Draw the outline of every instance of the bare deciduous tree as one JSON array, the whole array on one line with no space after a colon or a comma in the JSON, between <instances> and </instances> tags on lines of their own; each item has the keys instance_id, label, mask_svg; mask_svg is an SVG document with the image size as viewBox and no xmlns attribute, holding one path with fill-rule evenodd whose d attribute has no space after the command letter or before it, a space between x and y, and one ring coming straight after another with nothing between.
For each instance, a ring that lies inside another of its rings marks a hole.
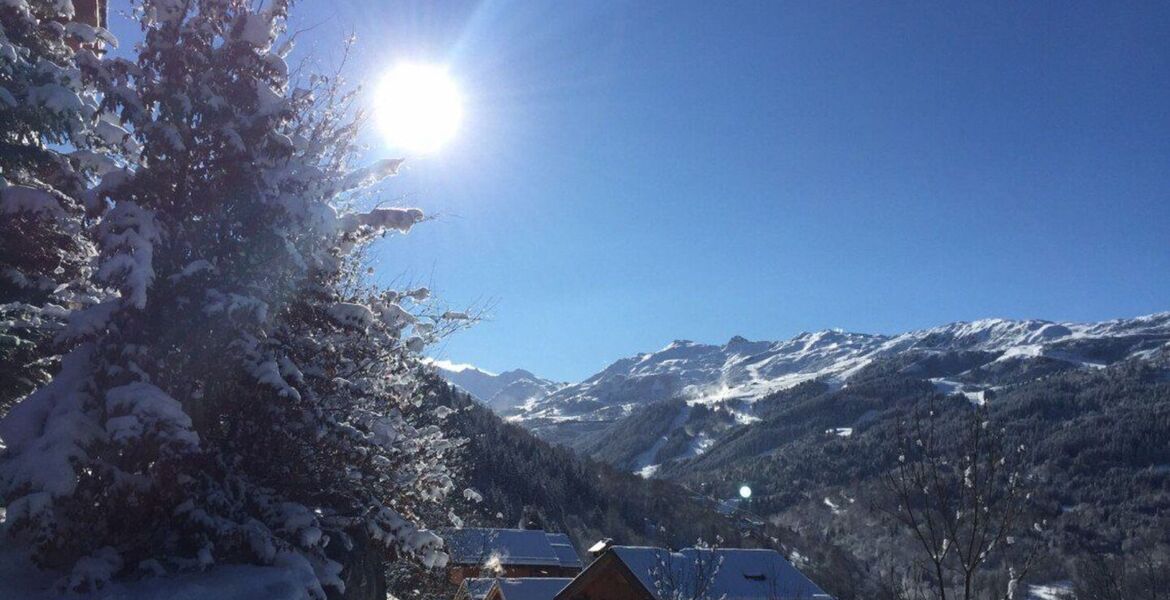
<instances>
[{"instance_id":1,"label":"bare deciduous tree","mask_svg":"<svg viewBox=\"0 0 1170 600\"><path fill-rule=\"evenodd\" d=\"M718 551L718 545L709 545L699 540L692 552L674 553L663 551L656 553L655 564L651 572L655 585L654 593L659 600L721 600L721 597L712 597L713 586L724 558Z\"/></svg>"},{"instance_id":2,"label":"bare deciduous tree","mask_svg":"<svg viewBox=\"0 0 1170 600\"><path fill-rule=\"evenodd\" d=\"M1018 584L1033 564L1040 546L1036 538L1044 533L1039 523L1028 523L1029 494L1020 466L1025 447L1006 448L1003 429L992 426L986 406L977 406L967 411L960 426L942 422L934 399L924 410L917 412L904 424L896 464L881 480L889 498L878 507L906 527L924 551L925 559L919 564L939 600L955 597L970 600L976 598L976 575L1001 557L1011 561L1009 583L994 596L1009 599L1016 597Z\"/></svg>"},{"instance_id":3,"label":"bare deciduous tree","mask_svg":"<svg viewBox=\"0 0 1170 600\"><path fill-rule=\"evenodd\" d=\"M1077 566L1073 592L1078 600L1170 600L1170 549L1163 545L1156 544L1133 550L1122 556L1097 556L1081 561Z\"/></svg>"}]
</instances>

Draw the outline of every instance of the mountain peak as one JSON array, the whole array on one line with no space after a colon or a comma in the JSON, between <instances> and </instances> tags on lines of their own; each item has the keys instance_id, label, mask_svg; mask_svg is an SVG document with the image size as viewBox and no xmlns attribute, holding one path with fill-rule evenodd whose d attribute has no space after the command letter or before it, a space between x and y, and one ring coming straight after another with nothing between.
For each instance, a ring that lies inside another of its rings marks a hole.
<instances>
[{"instance_id":1,"label":"mountain peak","mask_svg":"<svg viewBox=\"0 0 1170 600\"><path fill-rule=\"evenodd\" d=\"M571 422L596 423L621 418L638 406L680 397L697 404L723 403L729 398L749 402L814 379L840 385L876 361L904 353L935 354L980 351L993 361L1000 357L1043 357L1064 362L1072 368L1103 364L1102 356L1126 357L1170 343L1170 320L1165 312L1145 317L1085 324L1032 320L988 319L954 323L893 335L860 333L839 329L812 330L783 341L751 341L737 334L721 346L678 339L658 351L619 359L582 382L558 387L546 396L520 407L516 420L558 424L556 431L572 432Z\"/></svg>"},{"instance_id":2,"label":"mountain peak","mask_svg":"<svg viewBox=\"0 0 1170 600\"><path fill-rule=\"evenodd\" d=\"M439 360L430 360L431 364L435 366L442 377L497 412L506 412L532 401L540 400L564 385L541 378L525 369L514 369L495 374L471 365Z\"/></svg>"},{"instance_id":3,"label":"mountain peak","mask_svg":"<svg viewBox=\"0 0 1170 600\"><path fill-rule=\"evenodd\" d=\"M526 379L539 380L540 378L531 372L525 369L513 369L498 374L502 377L513 379L517 379L522 378Z\"/></svg>"}]
</instances>

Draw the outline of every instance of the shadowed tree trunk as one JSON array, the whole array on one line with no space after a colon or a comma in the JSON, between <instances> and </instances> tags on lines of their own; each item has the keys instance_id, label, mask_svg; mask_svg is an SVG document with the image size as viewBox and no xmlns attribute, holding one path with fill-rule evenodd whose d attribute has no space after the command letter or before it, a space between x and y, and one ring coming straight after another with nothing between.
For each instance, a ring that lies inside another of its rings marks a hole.
<instances>
[{"instance_id":1,"label":"shadowed tree trunk","mask_svg":"<svg viewBox=\"0 0 1170 600\"><path fill-rule=\"evenodd\" d=\"M343 564L341 576L345 585L345 594L338 594L330 589L328 595L331 600L385 600L387 595L386 566L384 552L361 528L346 532L351 542L348 548L340 539L331 542L328 548L329 557Z\"/></svg>"}]
</instances>

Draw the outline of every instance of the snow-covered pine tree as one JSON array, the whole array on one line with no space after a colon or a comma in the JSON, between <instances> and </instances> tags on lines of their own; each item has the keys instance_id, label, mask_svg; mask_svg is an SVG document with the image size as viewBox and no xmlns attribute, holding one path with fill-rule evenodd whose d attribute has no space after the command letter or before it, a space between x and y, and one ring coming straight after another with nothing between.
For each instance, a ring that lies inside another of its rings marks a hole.
<instances>
[{"instance_id":1,"label":"snow-covered pine tree","mask_svg":"<svg viewBox=\"0 0 1170 600\"><path fill-rule=\"evenodd\" d=\"M287 43L276 50L289 2L275 0L256 12L246 0L144 0L139 7L144 38L136 65L103 61L99 66L103 111L116 115L142 149L139 162L106 172L88 196L104 210L97 228L98 262L91 281L112 291L108 299L74 315L60 338L75 345L52 380L21 401L0 423L0 437L7 446L0 460L0 495L7 504L6 529L29 546L40 565L68 569L62 588L92 590L113 576L207 567L220 561L280 564L305 573L306 593L316 598L342 587L339 564L328 556L358 531L393 555L409 554L429 566L445 562L440 539L418 523L416 507L440 500L453 486L442 459L451 445L435 427L415 427L411 414L419 401L417 355L443 317L420 317L426 290L394 292L358 285L354 250L385 232L406 232L424 216L418 209L381 208L365 212L338 212L356 193L396 173L399 160L353 169L359 123L336 81L321 77L293 90L284 59Z\"/></svg>"},{"instance_id":2,"label":"snow-covered pine tree","mask_svg":"<svg viewBox=\"0 0 1170 600\"><path fill-rule=\"evenodd\" d=\"M67 2L27 2L15 0L0 4L0 416L13 401L46 381L58 350L52 341L71 309L94 302L96 290L86 282L87 269L96 251L87 234L88 221L84 205L85 193L93 177L113 167L113 157L124 154L121 142L126 132L113 123L100 120L94 83L101 61L94 52L95 44L113 40L103 30L70 21L72 6Z\"/></svg>"}]
</instances>

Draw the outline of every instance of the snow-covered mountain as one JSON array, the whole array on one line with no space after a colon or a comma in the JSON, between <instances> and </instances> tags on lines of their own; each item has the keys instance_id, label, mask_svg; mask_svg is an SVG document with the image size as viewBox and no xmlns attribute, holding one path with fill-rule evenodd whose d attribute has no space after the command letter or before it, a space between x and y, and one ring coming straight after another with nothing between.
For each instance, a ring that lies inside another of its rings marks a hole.
<instances>
[{"instance_id":1,"label":"snow-covered mountain","mask_svg":"<svg viewBox=\"0 0 1170 600\"><path fill-rule=\"evenodd\" d=\"M906 366L925 370L922 375L946 393L963 393L977 402L1012 372L1053 363L1080 368L1097 368L1134 356L1148 356L1167 348L1170 338L1170 311L1149 316L1092 323L1061 323L1039 320L988 319L971 322L960 322L891 336L828 330L802 334L785 341L750 341L738 336L719 346L678 340L658 351L624 358L582 382L562 387L545 395L535 395L517 406L512 418L552 440L568 441L579 432L596 431L601 423L612 422L649 403L682 397L690 404L718 405L730 408L746 420L751 420L751 404L759 398L814 378L836 385L846 385L850 377L880 359L896 357L944 357L965 367L932 374L921 364Z\"/></svg>"},{"instance_id":2,"label":"snow-covered mountain","mask_svg":"<svg viewBox=\"0 0 1170 600\"><path fill-rule=\"evenodd\" d=\"M516 369L497 374L464 364L459 364L441 360L430 361L443 378L460 388L499 414L509 414L519 406L538 401L566 385L538 377L530 372L522 369Z\"/></svg>"}]
</instances>

